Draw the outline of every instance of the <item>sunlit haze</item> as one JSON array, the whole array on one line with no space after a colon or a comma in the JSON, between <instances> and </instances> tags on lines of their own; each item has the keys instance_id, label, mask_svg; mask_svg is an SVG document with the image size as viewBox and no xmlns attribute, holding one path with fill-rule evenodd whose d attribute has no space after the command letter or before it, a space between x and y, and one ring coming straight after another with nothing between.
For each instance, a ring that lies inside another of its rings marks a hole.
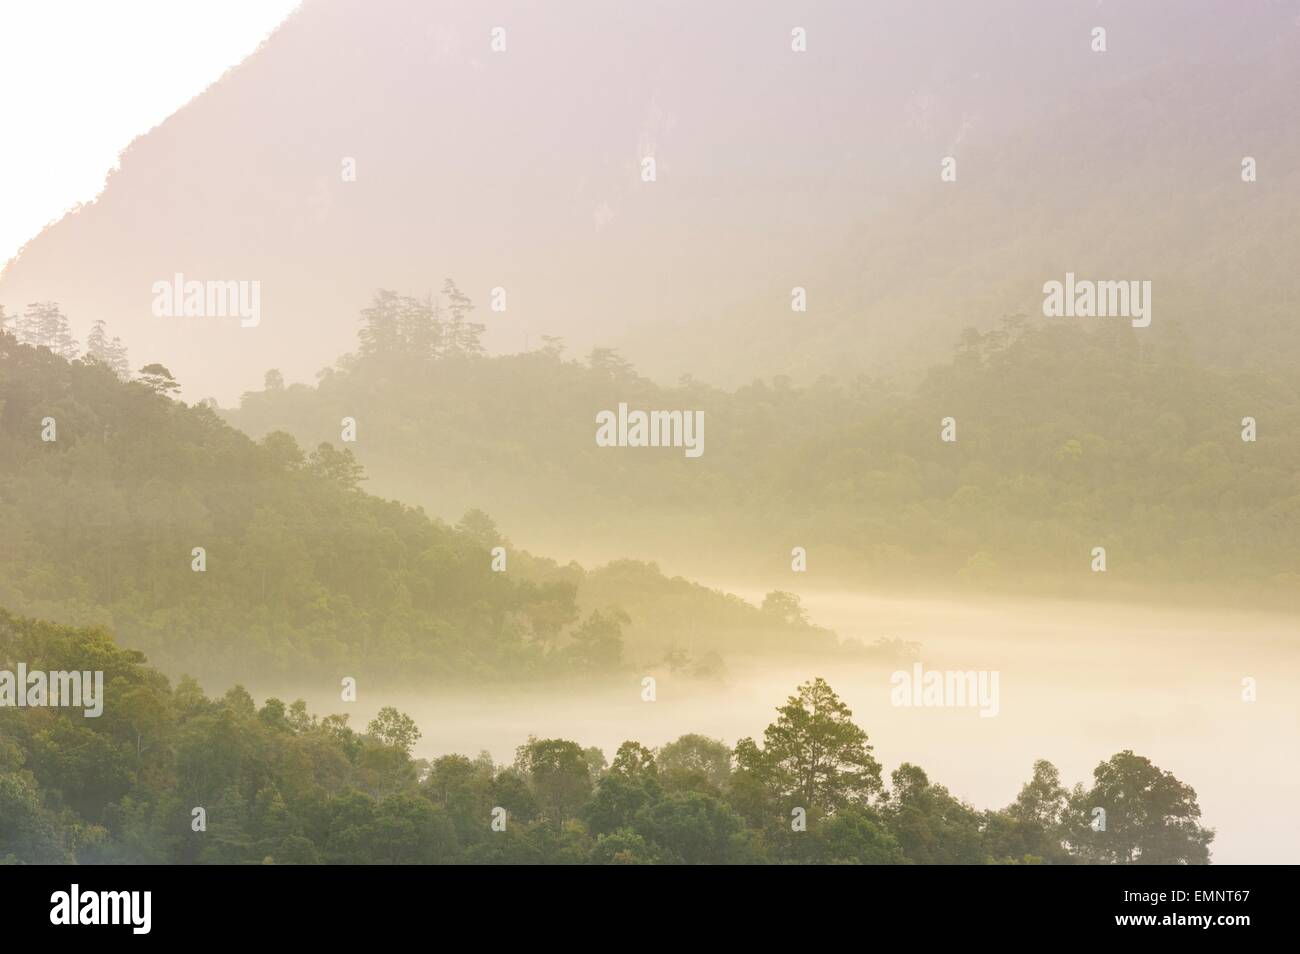
<instances>
[{"instance_id":1,"label":"sunlit haze","mask_svg":"<svg viewBox=\"0 0 1300 954\"><path fill-rule=\"evenodd\" d=\"M94 199L126 147L212 83L251 52L298 4L298 0L135 0L129 3L110 3L103 0L42 0L38 2L7 1L0 5L0 151L0 264L6 262L32 237L71 208Z\"/></svg>"}]
</instances>

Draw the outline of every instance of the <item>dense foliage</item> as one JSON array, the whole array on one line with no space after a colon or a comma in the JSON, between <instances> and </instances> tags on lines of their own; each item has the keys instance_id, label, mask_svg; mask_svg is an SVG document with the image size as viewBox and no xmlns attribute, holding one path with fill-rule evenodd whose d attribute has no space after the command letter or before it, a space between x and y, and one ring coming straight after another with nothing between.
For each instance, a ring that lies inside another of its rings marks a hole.
<instances>
[{"instance_id":1,"label":"dense foliage","mask_svg":"<svg viewBox=\"0 0 1300 954\"><path fill-rule=\"evenodd\" d=\"M696 629L725 621L724 632L756 631L769 642L815 635L832 645L831 635L681 581L667 581L653 566L590 574L595 584L578 599L589 573L509 551L508 572L493 572L491 548L507 544L482 512L469 513L455 527L427 517L423 511L361 492L364 474L350 452L322 442L308 455L284 432L254 441L224 423L207 404L188 406L167 396L175 384L165 366L145 365L138 381L122 382L112 368L96 359L68 361L0 334L0 607L64 622L106 626L168 668L233 679L326 673L418 679L508 678L531 674L606 671L647 655L656 660L676 642L693 642ZM618 609L620 598L647 585L664 588L663 618L645 597L633 598L633 615ZM657 632L659 641L625 651L625 628L632 624Z\"/></svg>"},{"instance_id":2,"label":"dense foliage","mask_svg":"<svg viewBox=\"0 0 1300 954\"><path fill-rule=\"evenodd\" d=\"M296 385L248 394L228 418L253 435L284 428L307 442L322 438L347 414L361 422L357 456L386 491L437 510L450 502L485 506L514 531L568 547L599 539L611 551L668 554L699 572L706 558L717 574L787 571L792 546L805 546L818 579L1094 593L1181 588L1222 598L1294 601L1300 590L1295 540L1300 537L1300 383L1294 375L1217 371L1196 363L1182 347L1150 345L1128 326L1048 327L1010 318L999 332L966 332L952 360L909 388L863 378L797 387L780 378L725 392L688 378L669 388L642 377L615 352L597 349L583 362L564 359L558 341L529 353L492 358L413 351L396 332L387 351L369 344L323 373L317 386ZM703 409L706 419L704 456L687 460L679 448L607 449L595 444L595 414L621 402L635 409ZM1090 570L1092 549L1109 551L1105 587ZM941 441L942 420L955 418L955 442ZM1241 439L1246 417L1256 421L1257 441ZM367 326L363 343L380 338Z\"/></svg>"},{"instance_id":3,"label":"dense foliage","mask_svg":"<svg viewBox=\"0 0 1300 954\"><path fill-rule=\"evenodd\" d=\"M1213 834L1201 826L1195 791L1130 751L1099 764L1091 786L1065 790L1053 765L1041 760L1014 803L1000 811L981 811L957 799L914 764L901 764L885 782L866 735L824 680L800 685L759 740L743 739L732 749L720 741L690 734L654 750L628 740L607 765L604 753L569 740L529 738L510 765L496 765L490 756L442 755L431 762L411 757L421 733L410 719L388 707L362 733L348 726L346 715L313 716L302 702L256 701L239 686L212 700L188 677L173 686L137 652L119 649L103 630L67 627L0 614L0 669L24 660L32 670L99 669L106 673L103 716L87 719L75 708L0 708L0 862L390 863L1206 863ZM1093 809L1106 809L1105 831L1092 829Z\"/></svg>"}]
</instances>

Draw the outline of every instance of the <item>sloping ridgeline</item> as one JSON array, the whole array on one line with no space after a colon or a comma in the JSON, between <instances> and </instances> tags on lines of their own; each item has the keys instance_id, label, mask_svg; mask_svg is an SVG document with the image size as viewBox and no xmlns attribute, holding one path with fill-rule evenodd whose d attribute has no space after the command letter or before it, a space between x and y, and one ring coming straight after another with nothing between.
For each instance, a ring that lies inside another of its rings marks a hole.
<instances>
[{"instance_id":1,"label":"sloping ridgeline","mask_svg":"<svg viewBox=\"0 0 1300 954\"><path fill-rule=\"evenodd\" d=\"M510 572L492 572L490 550L499 538L481 514L453 528L418 509L368 495L358 488L365 476L348 451L323 444L307 454L283 432L254 441L223 422L207 405L185 406L141 382L124 383L95 361L68 361L0 335L0 607L65 623L103 625L168 669L243 680L259 676L353 673L390 678L469 680L608 670L623 664L622 615L579 607L580 569L562 579L526 554L510 552ZM779 629L786 624L745 604L756 626Z\"/></svg>"},{"instance_id":2,"label":"sloping ridgeline","mask_svg":"<svg viewBox=\"0 0 1300 954\"><path fill-rule=\"evenodd\" d=\"M399 340L386 352L362 345L311 386L296 384L248 393L227 418L252 435L285 429L309 446L329 436L342 415L355 415L366 429L357 452L377 485L446 517L482 505L522 537L549 551L651 556L690 575L758 579L789 578L790 547L798 543L814 555L816 584L1098 597L1119 595L1296 607L1300 524L1300 380L1294 372L1215 368L1197 359L1176 340L1158 343L1125 324L1051 325L1011 316L996 333L965 332L950 359L915 382L825 378L801 387L782 377L726 392L690 378L668 387L643 376L615 352L597 348L586 361L565 360L553 339L540 350L510 356L429 356ZM594 414L622 403L638 409L699 409L707 420L707 452L694 461L677 449L610 450L596 445ZM1113 563L1106 576L1089 572L1089 553L1105 544ZM1242 440L1247 417L1258 425L1257 441ZM955 441L941 440L943 421L952 417Z\"/></svg>"}]
</instances>

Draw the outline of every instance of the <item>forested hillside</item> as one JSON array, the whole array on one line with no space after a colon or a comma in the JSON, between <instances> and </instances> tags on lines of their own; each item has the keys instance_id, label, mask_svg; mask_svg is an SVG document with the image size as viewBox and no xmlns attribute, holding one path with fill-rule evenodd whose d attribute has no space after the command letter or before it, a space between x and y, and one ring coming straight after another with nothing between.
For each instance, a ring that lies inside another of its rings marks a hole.
<instances>
[{"instance_id":1,"label":"forested hillside","mask_svg":"<svg viewBox=\"0 0 1300 954\"><path fill-rule=\"evenodd\" d=\"M206 405L187 406L167 396L173 384L165 368L153 364L137 381L123 382L109 365L92 358L70 361L0 334L0 607L66 622L111 626L127 645L149 652L162 666L218 677L362 674L389 678L502 679L533 675L614 671L637 660L656 659L680 641L704 652L726 649L727 637L709 637L716 623L736 638L731 645L779 644L784 633L805 646L813 634L829 649L836 639L803 623L679 581L674 585L648 566L622 586L600 583L579 596L589 574L577 565L564 568L511 549L483 512L470 513L453 527L418 509L362 492L365 476L350 452L319 441L307 452L285 433L268 434L257 443L227 425ZM663 611L636 594L646 582L665 585ZM492 548L507 548L505 571L493 572ZM617 607L623 594L636 597L633 615ZM638 633L654 637L636 646Z\"/></svg>"},{"instance_id":2,"label":"forested hillside","mask_svg":"<svg viewBox=\"0 0 1300 954\"><path fill-rule=\"evenodd\" d=\"M260 706L238 685L214 700L188 677L173 686L137 652L120 650L106 632L15 618L0 610L0 669L20 660L46 671L92 667L104 671L107 703L100 718L84 718L80 710L0 708L0 863L765 863L1206 863L1214 832L1202 827L1195 790L1128 750L1098 765L1091 783L1066 789L1052 764L1040 760L1016 800L1002 811L982 810L962 802L915 765L903 763L886 776L867 735L828 684L818 678L798 687L760 739L742 739L735 745L691 734L655 749L627 740L608 761L605 753L568 739L522 739L511 765L451 753L427 762L411 756L421 732L404 714L387 707L361 732L342 715L314 716L302 703L268 699ZM1096 807L1106 811L1104 830L1091 826Z\"/></svg>"},{"instance_id":3,"label":"forested hillside","mask_svg":"<svg viewBox=\"0 0 1300 954\"><path fill-rule=\"evenodd\" d=\"M689 378L669 388L645 378L615 352L597 349L584 360L565 359L560 341L507 358L415 346L400 322L414 314L434 328L440 321L428 307L385 291L363 315L362 346L310 386L271 381L225 416L251 435L286 429L308 445L337 434L343 417L357 420L356 454L383 491L445 513L481 504L515 534L563 551L669 556L696 575L788 570L792 547L808 549L810 579L1049 593L1172 594L1287 603L1300 591L1294 543L1300 536L1300 377L1293 373L1213 370L1178 344L1155 345L1127 325L1049 327L1012 317L997 332L963 334L952 358L911 389L892 388L867 377L795 387L780 377L727 392ZM704 411L704 455L688 460L678 448L607 449L595 444L595 415L624 401L632 408ZM1106 581L1089 571L1094 547L1108 550ZM952 418L954 441L941 440L944 418ZM1242 440L1247 418L1253 418L1255 441Z\"/></svg>"}]
</instances>

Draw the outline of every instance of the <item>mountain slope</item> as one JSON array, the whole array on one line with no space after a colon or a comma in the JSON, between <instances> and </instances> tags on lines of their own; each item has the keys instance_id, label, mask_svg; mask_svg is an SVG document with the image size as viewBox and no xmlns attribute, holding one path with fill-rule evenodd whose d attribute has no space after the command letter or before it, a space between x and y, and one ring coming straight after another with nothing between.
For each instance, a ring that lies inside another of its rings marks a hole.
<instances>
[{"instance_id":1,"label":"mountain slope","mask_svg":"<svg viewBox=\"0 0 1300 954\"><path fill-rule=\"evenodd\" d=\"M639 553L708 579L808 579L814 586L831 584L1097 595L1155 593L1250 602L1262 598L1295 602L1300 513L1300 383L1294 372L1215 371L1175 344L1156 345L1127 325L1031 327L1014 318L1000 332L964 334L955 355L913 387L891 387L867 377L797 387L783 378L726 391L693 380L664 389L613 355L596 351L586 362L564 360L555 350L492 358L420 359L405 352L348 357L313 388L301 385L250 393L227 418L253 435L284 428L309 443L335 433L342 416L358 421L357 453L383 490L452 513L472 500L488 508L530 546L596 559ZM692 460L680 447L600 447L595 440L597 414L622 403L634 410L699 410L705 418L703 454ZM809 553L807 578L790 573L791 550L800 545ZM1111 564L1105 576L1090 571L1092 549L1106 546ZM1246 417L1254 418L1257 441L1242 440ZM943 420L952 417L955 441L942 441Z\"/></svg>"},{"instance_id":2,"label":"mountain slope","mask_svg":"<svg viewBox=\"0 0 1300 954\"><path fill-rule=\"evenodd\" d=\"M650 606L639 593L644 584L669 584L651 567L630 583L610 586L576 565L563 569L511 547L482 513L469 514L456 528L427 517L423 511L361 492L361 470L349 452L321 442L308 456L283 432L254 443L203 405L188 407L92 362L68 362L0 334L0 607L67 623L111 626L124 642L173 669L242 680L258 676L375 676L387 679L467 680L610 672L659 659L667 646L683 641L699 652L741 650L787 642L835 648L834 636L712 591L670 592ZM506 547L507 569L494 573L491 550ZM630 594L637 600L631 621L617 608Z\"/></svg>"},{"instance_id":3,"label":"mountain slope","mask_svg":"<svg viewBox=\"0 0 1300 954\"><path fill-rule=\"evenodd\" d=\"M647 374L668 381L685 371L725 385L746 383L753 374L914 373L944 352L956 327L991 327L1004 313L1038 308L1042 283L1069 270L1157 280L1156 337L1182 328L1218 359L1244 362L1295 358L1294 273L1280 251L1295 246L1295 218L1285 214L1300 163L1295 101L1300 31L1283 3L1225 14L1210 0L1129 5L934 2L875 8L845 0L756 9L752 3L519 3L497 7L418 0L309 0L255 55L127 150L101 198L36 237L0 277L0 300L17 312L29 301L59 300L82 332L101 317L142 362L164 358L192 398L234 398L271 366L304 381L348 346L356 314L374 286L435 289L447 269L478 302L504 287L508 309L486 314L490 351L514 351L545 334L566 336L575 348L624 343ZM153 284L180 273L190 280L260 281L261 321L153 316ZM1260 180L1247 187L1237 176L1242 155L1259 157ZM1090 30L1101 21L1110 32L1107 53L1089 52ZM809 288L809 313L790 314L790 287ZM958 157L958 182L939 182L939 159ZM808 30L808 52L790 51L793 26ZM657 159L657 181L641 182L641 157ZM507 50L491 51L493 27L505 26Z\"/></svg>"}]
</instances>

